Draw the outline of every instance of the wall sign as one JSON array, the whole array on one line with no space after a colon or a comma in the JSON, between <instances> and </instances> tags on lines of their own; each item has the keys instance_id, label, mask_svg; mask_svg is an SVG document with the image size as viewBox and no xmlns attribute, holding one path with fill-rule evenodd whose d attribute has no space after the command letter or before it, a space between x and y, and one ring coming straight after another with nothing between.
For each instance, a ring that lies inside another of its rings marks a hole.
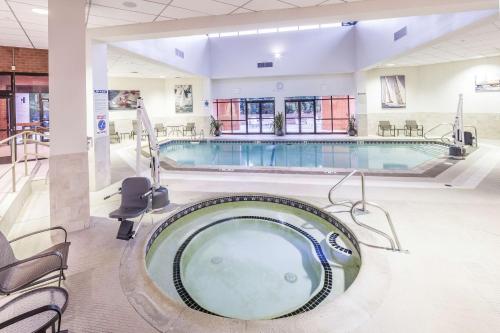
<instances>
[{"instance_id":1,"label":"wall sign","mask_svg":"<svg viewBox=\"0 0 500 333\"><path fill-rule=\"evenodd\" d=\"M108 135L108 90L94 90L94 135L97 139L97 137L103 137Z\"/></svg>"}]
</instances>

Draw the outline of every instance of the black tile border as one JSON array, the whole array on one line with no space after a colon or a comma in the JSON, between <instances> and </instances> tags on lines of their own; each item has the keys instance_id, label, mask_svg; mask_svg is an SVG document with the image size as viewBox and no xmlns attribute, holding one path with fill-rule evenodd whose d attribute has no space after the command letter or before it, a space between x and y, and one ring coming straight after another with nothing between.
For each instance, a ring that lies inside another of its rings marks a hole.
<instances>
[{"instance_id":1,"label":"black tile border","mask_svg":"<svg viewBox=\"0 0 500 333\"><path fill-rule=\"evenodd\" d=\"M338 233L331 232L331 233L327 235L327 242L332 249L336 251L345 255L350 256L352 255L352 250L351 250L339 245L337 242L337 237L338 239L339 235Z\"/></svg>"},{"instance_id":2,"label":"black tile border","mask_svg":"<svg viewBox=\"0 0 500 333\"><path fill-rule=\"evenodd\" d=\"M192 309L212 315L221 316L205 309L201 306L192 298L184 287L181 277L181 265L182 255L185 249L194 238L200 233L211 227L219 224L241 219L256 219L278 224L285 226L299 233L308 239L312 243L317 257L323 269L324 276L323 287L305 304L292 312L273 319L289 317L295 315L306 312L313 309L321 303L331 292L333 283L333 274L330 266L324 254L318 241L313 237L303 230L291 224L273 218L257 216L237 216L223 219L213 222L197 230L188 237L178 249L175 256L173 266L173 279L174 285L179 295L186 305Z\"/></svg>"},{"instance_id":3,"label":"black tile border","mask_svg":"<svg viewBox=\"0 0 500 333\"><path fill-rule=\"evenodd\" d=\"M214 198L201 201L180 210L168 218L155 229L147 243L145 256L147 256L155 241L168 226L185 216L198 210L220 204L236 202L265 202L285 205L305 211L317 216L332 225L345 235L352 243L361 257L361 253L359 243L353 232L336 218L328 213L310 204L293 199L275 196L258 194L238 194ZM281 317L280 318L294 315L314 309L322 301L328 296L329 290L328 293L317 293L307 304L291 313ZM174 285L182 299L184 300L183 296L189 296L186 290L182 291L183 287L180 280L180 270L176 273L174 264L174 275L178 273L178 280L174 280ZM195 301L186 303L186 305L202 312L213 314L199 306ZM324 268L322 259L324 256L319 258ZM331 268L326 260L326 262L331 273ZM320 248L319 243L314 249ZM332 285L330 279L330 291ZM179 288L182 286L181 292L179 292ZM283 224L286 222L276 221ZM179 252L177 252L174 261L177 256ZM264 217L257 217L262 219Z\"/></svg>"}]
</instances>

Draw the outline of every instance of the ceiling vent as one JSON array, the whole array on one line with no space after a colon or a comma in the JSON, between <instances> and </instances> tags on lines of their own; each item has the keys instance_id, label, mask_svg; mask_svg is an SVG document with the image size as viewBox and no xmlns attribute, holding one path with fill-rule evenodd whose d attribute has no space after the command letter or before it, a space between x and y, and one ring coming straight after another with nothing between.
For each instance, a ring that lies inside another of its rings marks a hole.
<instances>
[{"instance_id":1,"label":"ceiling vent","mask_svg":"<svg viewBox=\"0 0 500 333\"><path fill-rule=\"evenodd\" d=\"M257 68L272 68L273 66L273 62L261 62L257 63Z\"/></svg>"},{"instance_id":2,"label":"ceiling vent","mask_svg":"<svg viewBox=\"0 0 500 333\"><path fill-rule=\"evenodd\" d=\"M397 41L402 38L406 36L407 34L407 26L405 26L405 27L399 30L394 33L394 41Z\"/></svg>"},{"instance_id":3,"label":"ceiling vent","mask_svg":"<svg viewBox=\"0 0 500 333\"><path fill-rule=\"evenodd\" d=\"M175 51L175 55L180 58L184 59L184 52L181 50L176 48Z\"/></svg>"}]
</instances>

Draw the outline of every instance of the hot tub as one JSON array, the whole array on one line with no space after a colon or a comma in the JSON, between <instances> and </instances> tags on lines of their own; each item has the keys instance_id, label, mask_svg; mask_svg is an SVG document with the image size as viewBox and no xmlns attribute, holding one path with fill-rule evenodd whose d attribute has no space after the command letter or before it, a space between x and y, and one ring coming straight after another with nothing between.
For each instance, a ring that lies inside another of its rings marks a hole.
<instances>
[{"instance_id":1,"label":"hot tub","mask_svg":"<svg viewBox=\"0 0 500 333\"><path fill-rule=\"evenodd\" d=\"M158 226L147 243L146 265L148 273L157 286L170 298L195 310L222 317L249 320L273 319L287 317L313 310L323 302L342 294L352 283L359 272L361 261L358 242L351 231L331 215L311 205L291 199L264 195L245 194L222 197L197 203L180 211ZM343 250L332 251L331 234L336 234L334 246Z\"/></svg>"}]
</instances>

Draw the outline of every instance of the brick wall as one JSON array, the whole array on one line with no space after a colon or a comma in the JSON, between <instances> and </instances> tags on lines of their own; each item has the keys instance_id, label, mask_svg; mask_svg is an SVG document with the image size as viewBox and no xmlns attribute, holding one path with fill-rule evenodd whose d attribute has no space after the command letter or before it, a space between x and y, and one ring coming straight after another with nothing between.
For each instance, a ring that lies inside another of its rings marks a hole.
<instances>
[{"instance_id":1,"label":"brick wall","mask_svg":"<svg viewBox=\"0 0 500 333\"><path fill-rule=\"evenodd\" d=\"M11 72L12 58L12 50L14 50L16 67L16 72L39 73L48 73L48 50L44 49L16 48L0 46L0 72Z\"/></svg>"}]
</instances>

